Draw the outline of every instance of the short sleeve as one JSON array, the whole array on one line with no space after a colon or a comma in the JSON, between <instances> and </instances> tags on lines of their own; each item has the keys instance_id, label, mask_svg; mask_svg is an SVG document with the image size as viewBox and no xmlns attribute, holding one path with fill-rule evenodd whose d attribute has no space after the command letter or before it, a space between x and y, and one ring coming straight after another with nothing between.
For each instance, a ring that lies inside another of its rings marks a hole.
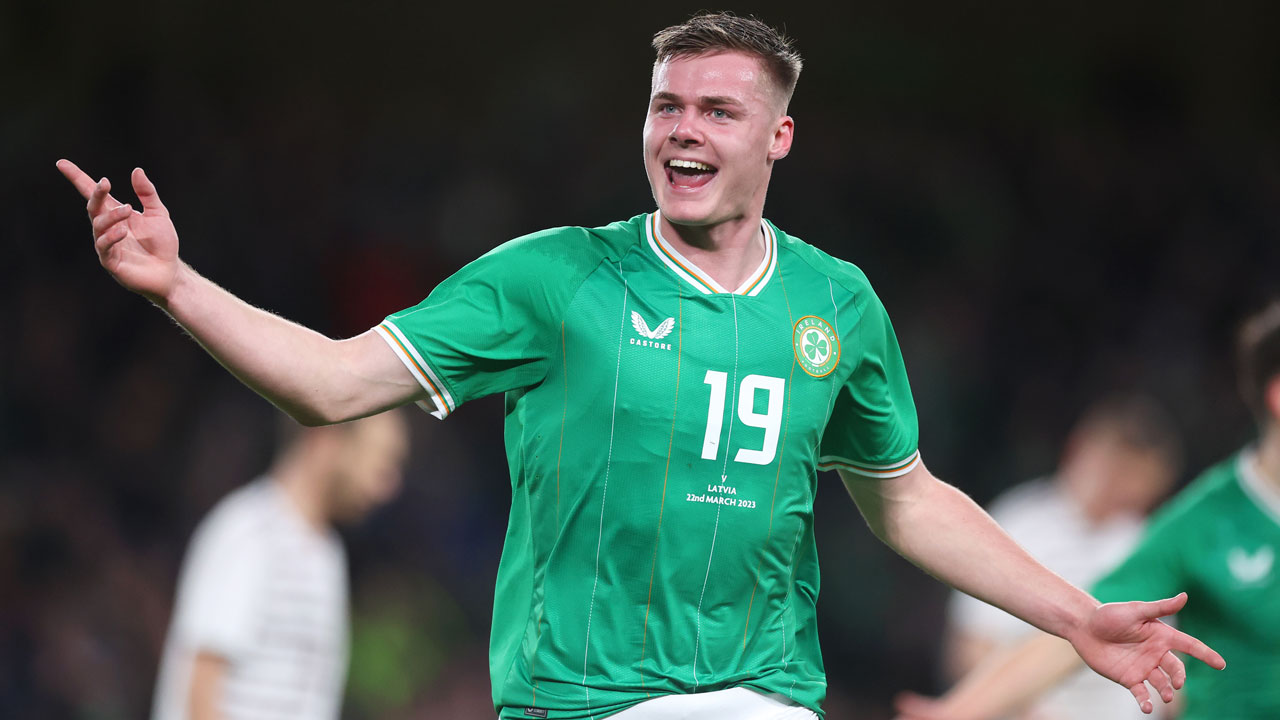
<instances>
[{"instance_id":1,"label":"short sleeve","mask_svg":"<svg viewBox=\"0 0 1280 720\"><path fill-rule=\"evenodd\" d=\"M838 390L832 413L821 441L818 466L823 470L838 468L866 477L880 479L896 477L910 472L919 462L917 417L901 352L887 314L879 299L868 288L865 302L849 337L841 340L847 354L852 352L853 369Z\"/></svg>"},{"instance_id":2,"label":"short sleeve","mask_svg":"<svg viewBox=\"0 0 1280 720\"><path fill-rule=\"evenodd\" d=\"M265 578L264 554L255 544L256 535L232 524L216 524L193 542L179 587L176 630L187 645L198 650L210 651L232 660L242 656L252 644L258 620L256 612L263 593Z\"/></svg>"},{"instance_id":3,"label":"short sleeve","mask_svg":"<svg viewBox=\"0 0 1280 720\"><path fill-rule=\"evenodd\" d=\"M564 309L586 274L583 269L589 264L586 234L576 228L561 228L519 238L496 248L446 279L421 304L389 316L376 329L426 391L432 405L422 407L441 420L467 400L537 384L546 376L549 362L558 347L558 325Z\"/></svg>"}]
</instances>

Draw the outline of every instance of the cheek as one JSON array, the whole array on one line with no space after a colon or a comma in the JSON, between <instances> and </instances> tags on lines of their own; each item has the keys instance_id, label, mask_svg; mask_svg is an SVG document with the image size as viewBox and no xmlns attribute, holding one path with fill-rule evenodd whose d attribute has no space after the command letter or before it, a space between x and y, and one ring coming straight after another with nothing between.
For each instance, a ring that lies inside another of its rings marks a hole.
<instances>
[{"instance_id":1,"label":"cheek","mask_svg":"<svg viewBox=\"0 0 1280 720\"><path fill-rule=\"evenodd\" d=\"M655 150L660 146L662 141L667 134L651 119L647 120L643 128L642 139L642 143L646 150Z\"/></svg>"}]
</instances>

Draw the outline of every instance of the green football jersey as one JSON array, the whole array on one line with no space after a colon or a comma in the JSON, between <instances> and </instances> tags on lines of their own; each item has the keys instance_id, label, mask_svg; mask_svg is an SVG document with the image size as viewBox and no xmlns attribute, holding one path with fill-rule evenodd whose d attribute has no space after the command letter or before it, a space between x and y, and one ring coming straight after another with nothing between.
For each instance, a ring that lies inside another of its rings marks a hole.
<instances>
[{"instance_id":1,"label":"green football jersey","mask_svg":"<svg viewBox=\"0 0 1280 720\"><path fill-rule=\"evenodd\" d=\"M1183 720L1274 720L1280 716L1280 569L1275 562L1280 546L1280 493L1261 479L1250 451L1210 468L1154 517L1144 538L1130 557L1093 588L1101 601L1156 600L1187 590L1188 602L1175 619L1180 628L1216 649L1227 661L1227 668L1219 672L1196 660L1188 660Z\"/></svg>"},{"instance_id":2,"label":"green football jersey","mask_svg":"<svg viewBox=\"0 0 1280 720\"><path fill-rule=\"evenodd\" d=\"M743 286L729 293L675 250L660 234L657 213L599 228L560 228L508 242L458 271L416 307L389 316L377 329L428 391L430 412L443 419L470 398L506 392L505 444L513 486L509 525L497 579L490 657L494 701L502 717L601 718L655 696L741 687L782 695L818 712L826 690L814 616L820 578L812 528L818 469L841 467L873 480L904 474L918 463L916 415L899 349L885 311L861 272L762 222L767 253Z\"/></svg>"}]
</instances>

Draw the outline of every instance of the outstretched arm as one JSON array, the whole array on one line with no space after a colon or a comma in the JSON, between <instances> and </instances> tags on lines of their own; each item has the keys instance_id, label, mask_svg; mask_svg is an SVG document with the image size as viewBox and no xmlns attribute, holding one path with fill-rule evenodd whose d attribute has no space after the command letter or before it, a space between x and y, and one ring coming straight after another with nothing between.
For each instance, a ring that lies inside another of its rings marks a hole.
<instances>
[{"instance_id":1,"label":"outstretched arm","mask_svg":"<svg viewBox=\"0 0 1280 720\"><path fill-rule=\"evenodd\" d=\"M1172 651L1185 652L1216 668L1226 667L1223 658L1203 643L1157 620L1178 611L1185 602L1186 594L1154 603L1132 602L1103 605L1040 564L1010 538L981 508L962 492L932 476L922 464L906 475L888 480L870 481L842 473L843 480L874 533L911 562L948 584L1008 612L1041 629L1070 641L1081 658L1094 670L1129 689L1145 713L1153 710L1147 682L1168 702L1185 679L1185 667Z\"/></svg>"},{"instance_id":2,"label":"outstretched arm","mask_svg":"<svg viewBox=\"0 0 1280 720\"><path fill-rule=\"evenodd\" d=\"M122 286L151 300L184 327L213 357L248 386L304 424L327 424L372 414L418 399L423 391L389 347L372 331L346 340L334 340L248 304L203 277L179 259L177 232L151 181L139 167L130 176L142 212L112 198L108 179L95 181L68 160L58 160L57 167L86 200L99 262Z\"/></svg>"}]
</instances>

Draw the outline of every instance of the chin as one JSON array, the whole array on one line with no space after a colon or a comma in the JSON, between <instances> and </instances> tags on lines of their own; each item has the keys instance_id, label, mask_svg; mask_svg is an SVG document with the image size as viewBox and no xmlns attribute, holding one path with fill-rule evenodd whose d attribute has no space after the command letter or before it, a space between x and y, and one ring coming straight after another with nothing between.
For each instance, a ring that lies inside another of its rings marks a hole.
<instances>
[{"instance_id":1,"label":"chin","mask_svg":"<svg viewBox=\"0 0 1280 720\"><path fill-rule=\"evenodd\" d=\"M683 199L668 199L664 202L659 202L659 208L664 218L674 224L692 226L703 226L715 224L714 214L710 208L704 207L705 203L693 202Z\"/></svg>"}]
</instances>

